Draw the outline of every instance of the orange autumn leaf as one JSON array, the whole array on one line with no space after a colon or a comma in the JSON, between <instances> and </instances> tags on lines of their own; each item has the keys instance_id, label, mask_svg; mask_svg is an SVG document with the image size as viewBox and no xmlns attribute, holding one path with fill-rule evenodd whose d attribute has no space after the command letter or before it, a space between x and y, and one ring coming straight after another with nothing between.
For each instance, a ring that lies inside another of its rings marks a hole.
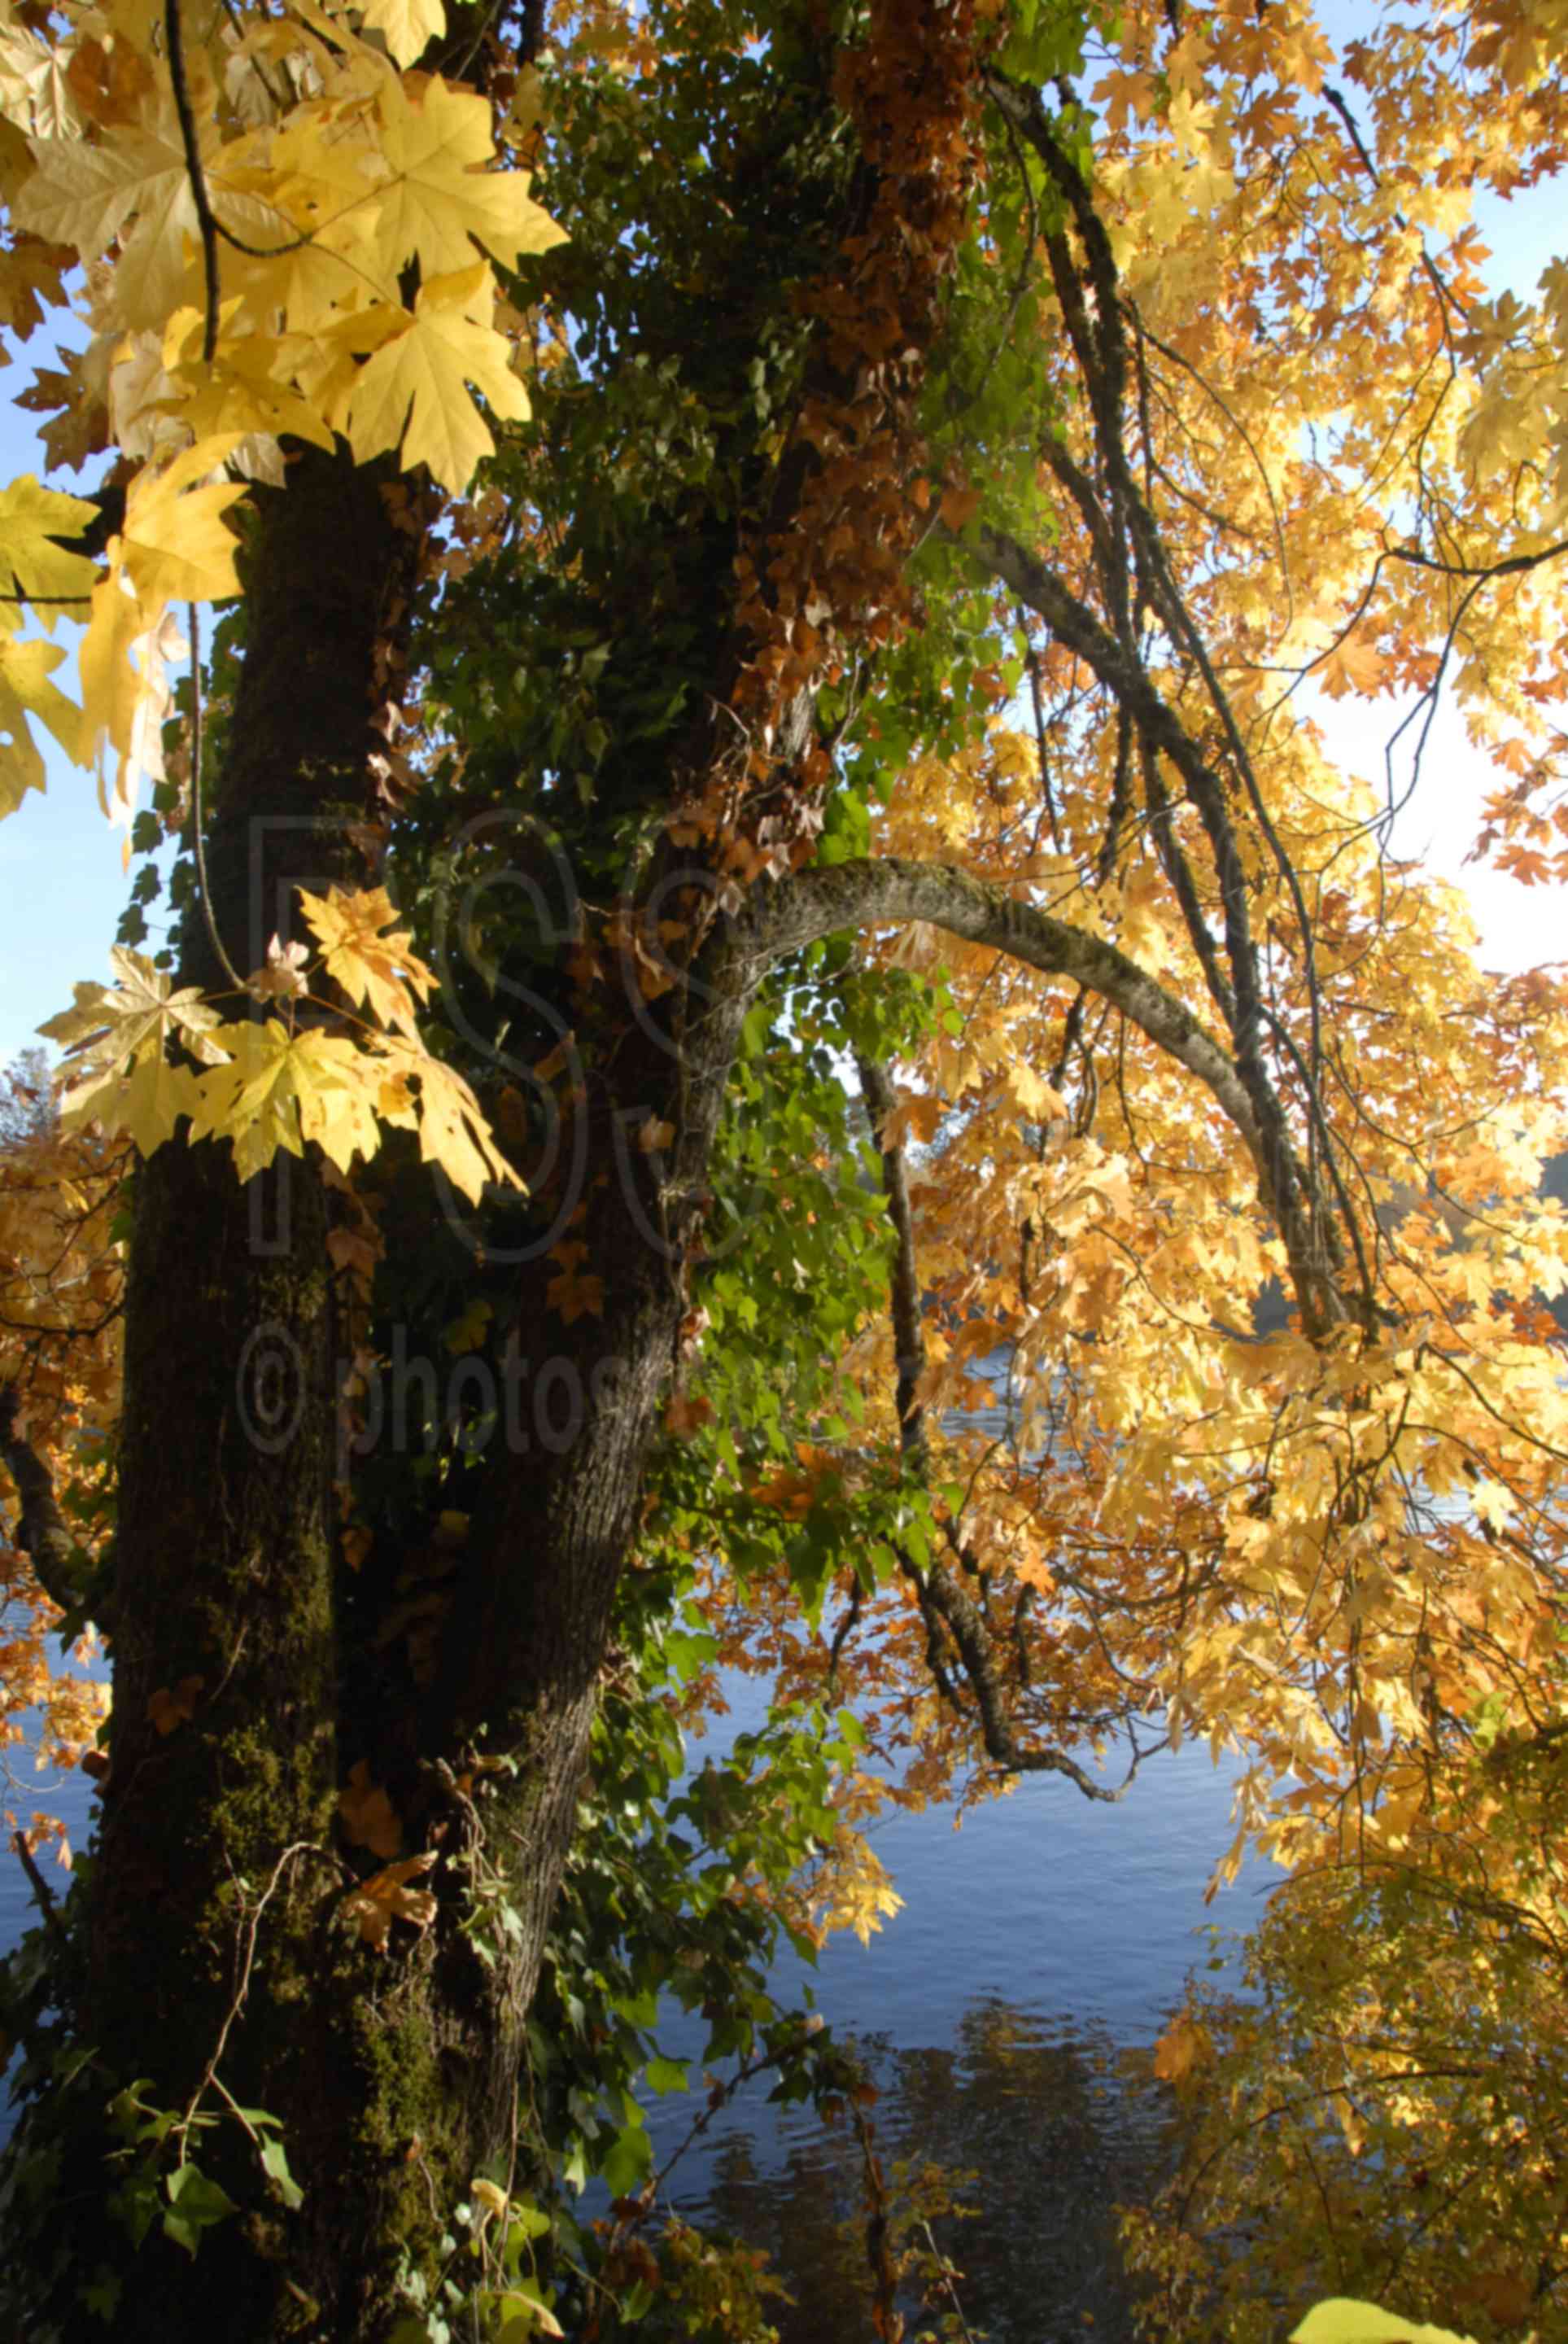
<instances>
[{"instance_id":1,"label":"orange autumn leaf","mask_svg":"<svg viewBox=\"0 0 1568 2344\"><path fill-rule=\"evenodd\" d=\"M338 1796L338 1812L344 1833L351 1844L367 1846L372 1853L387 1860L397 1856L402 1843L402 1824L384 1786L371 1781L367 1761L356 1761Z\"/></svg>"},{"instance_id":2,"label":"orange autumn leaf","mask_svg":"<svg viewBox=\"0 0 1568 2344\"><path fill-rule=\"evenodd\" d=\"M1156 2046L1153 2057L1153 2074L1161 2080L1176 2085L1184 2081L1211 2059L1213 2051L1211 2037L1204 2026L1187 2013L1180 2013L1171 2020Z\"/></svg>"},{"instance_id":3,"label":"orange autumn leaf","mask_svg":"<svg viewBox=\"0 0 1568 2344\"><path fill-rule=\"evenodd\" d=\"M206 1681L202 1675L191 1675L181 1679L176 1688L159 1687L149 1697L146 1708L147 1719L160 1735L166 1736L194 1717Z\"/></svg>"},{"instance_id":4,"label":"orange autumn leaf","mask_svg":"<svg viewBox=\"0 0 1568 2344\"><path fill-rule=\"evenodd\" d=\"M550 1258L560 1265L556 1276L548 1283L546 1305L569 1325L582 1316L602 1316L604 1305L604 1281L599 1275L583 1268L589 1248L578 1239L567 1239L553 1248Z\"/></svg>"},{"instance_id":5,"label":"orange autumn leaf","mask_svg":"<svg viewBox=\"0 0 1568 2344\"><path fill-rule=\"evenodd\" d=\"M387 1946L392 1921L402 1920L422 1935L437 1916L437 1902L433 1893L407 1884L427 1874L437 1861L437 1851L428 1851L383 1868L344 1896L338 1909L355 1923L359 1940L383 1952Z\"/></svg>"},{"instance_id":6,"label":"orange autumn leaf","mask_svg":"<svg viewBox=\"0 0 1568 2344\"><path fill-rule=\"evenodd\" d=\"M1356 629L1337 642L1314 672L1324 692L1334 700L1351 693L1372 698L1382 690L1387 662L1379 646Z\"/></svg>"},{"instance_id":7,"label":"orange autumn leaf","mask_svg":"<svg viewBox=\"0 0 1568 2344\"><path fill-rule=\"evenodd\" d=\"M705 1396L676 1391L667 1404L664 1420L666 1430L679 1439L691 1439L714 1419L713 1404Z\"/></svg>"}]
</instances>

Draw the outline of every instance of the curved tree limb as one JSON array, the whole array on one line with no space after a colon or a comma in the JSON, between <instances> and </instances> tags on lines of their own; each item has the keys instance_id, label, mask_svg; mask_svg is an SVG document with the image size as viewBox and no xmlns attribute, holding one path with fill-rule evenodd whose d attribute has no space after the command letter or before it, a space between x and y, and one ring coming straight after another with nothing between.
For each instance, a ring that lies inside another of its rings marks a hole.
<instances>
[{"instance_id":1,"label":"curved tree limb","mask_svg":"<svg viewBox=\"0 0 1568 2344\"><path fill-rule=\"evenodd\" d=\"M1322 1035L1312 927L1305 889L1266 803L1241 728L1171 564L1148 490L1139 485L1128 450L1128 382L1136 378L1148 463L1147 381L1139 322L1121 295L1112 245L1078 157L1063 140L1040 94L990 67L984 76L986 93L1013 133L1034 149L1063 200L1082 250L1080 255L1061 234L1047 239L1054 286L1086 398L1104 494L1089 510L1071 479L1064 479L1088 529L1110 631L1053 577L1045 597L1020 590L1017 568L1033 559L999 532L984 529L970 550L1037 612L1116 697L1123 736L1131 716L1146 753L1154 747L1171 758L1201 823L1215 864L1230 974L1227 1003L1213 984L1212 954L1204 970L1233 1037L1237 1066L1279 1162L1281 1192L1299 1185L1302 1207L1316 1226L1315 1249L1338 1269L1348 1248L1361 1282L1353 1314L1370 1325L1376 1310L1372 1276L1337 1164L1335 1144L1319 1101ZM1269 1024L1246 876L1225 773L1162 698L1148 674L1131 621L1129 585L1135 579L1139 603L1158 617L1170 643L1191 662L1216 718L1224 764L1279 873L1295 912L1311 1033L1303 1073L1314 1111L1304 1134L1304 1166L1294 1159L1279 1092L1263 1056ZM1191 898L1181 904L1201 958L1208 940ZM1103 654L1108 642L1119 655L1113 675Z\"/></svg>"},{"instance_id":2,"label":"curved tree limb","mask_svg":"<svg viewBox=\"0 0 1568 2344\"><path fill-rule=\"evenodd\" d=\"M1253 1161L1262 1202L1282 1232L1304 1327L1315 1335L1349 1316L1320 1235L1321 1220L1311 1211L1282 1104L1266 1086L1260 1115L1256 1084L1189 1009L1117 947L1007 894L1002 888L953 866L886 856L805 870L753 897L741 914L735 941L745 955L765 963L833 932L920 920L1050 975L1065 976L1107 1001L1207 1088L1241 1137Z\"/></svg>"}]
</instances>

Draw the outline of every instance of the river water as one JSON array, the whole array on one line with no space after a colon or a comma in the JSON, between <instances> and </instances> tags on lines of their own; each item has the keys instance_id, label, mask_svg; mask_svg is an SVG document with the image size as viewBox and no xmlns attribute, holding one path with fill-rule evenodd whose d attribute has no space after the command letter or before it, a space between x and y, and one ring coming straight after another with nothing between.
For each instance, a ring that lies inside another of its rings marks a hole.
<instances>
[{"instance_id":1,"label":"river water","mask_svg":"<svg viewBox=\"0 0 1568 2344\"><path fill-rule=\"evenodd\" d=\"M959 2293L967 2324L999 2344L1132 2344L1131 2307L1117 2249L1115 2208L1148 2195L1171 2157L1170 2095L1150 2074L1150 2052L1191 1971L1211 1958L1210 1927L1250 1928L1279 1874L1254 1863L1208 1907L1203 1894L1213 1863L1228 1845L1231 1767L1216 1768L1203 1745L1151 1758L1121 1805L1091 1803L1061 1777L1038 1776L955 1822L951 1807L895 1816L874 1829L874 1844L905 1904L867 1948L847 1935L832 1939L812 1970L791 1957L774 1975L780 1996L809 1982L828 2021L866 2057L881 2096L873 2112L881 2162L935 2160L977 2177L958 2196L979 2208L973 2218L938 2225L938 2241L965 2273ZM849 2127L826 2128L808 2107L768 2105L765 2076L720 2113L671 2176L668 2193L682 2213L767 2248L796 2302L772 2313L786 2344L859 2344L866 2339L858 2145ZM659 2163L684 2139L701 2101L670 2096L648 2108ZM699 2059L702 2026L669 2027L667 2050Z\"/></svg>"},{"instance_id":2,"label":"river water","mask_svg":"<svg viewBox=\"0 0 1568 2344\"><path fill-rule=\"evenodd\" d=\"M996 2344L1135 2344L1133 2303L1118 2246L1117 2207L1148 2199L1175 2157L1171 2094L1151 2076L1151 2050L1191 1971L1217 1957L1213 1934L1251 1929L1280 1873L1255 1859L1208 1905L1203 1892L1232 1834L1230 1792L1240 1761L1216 1764L1201 1743L1149 1759L1119 1805L1090 1801L1060 1775L1022 1777L1012 1793L958 1815L952 1805L890 1816L873 1828L874 1845L905 1905L866 1948L847 1934L830 1940L813 1969L789 1955L771 1980L782 2001L811 1985L823 2016L866 2060L880 2095L873 2114L881 2164L935 2162L975 2177L957 2196L973 2216L938 2225L937 2243L964 2273L958 2290L964 2323ZM693 2221L766 2248L793 2301L770 2311L784 2344L868 2344L859 2148L850 2127L827 2128L809 2107L769 2104L765 2076L715 2117L670 2176L668 2196ZM658 2168L689 2135L701 2095L661 2098L648 2108ZM766 1692L739 1677L728 1679L725 1738L761 1723ZM696 2017L668 2026L664 2050L698 2066L705 2035ZM975 1429L1007 1438L1006 1408L973 1410ZM1007 1364L1000 1353L983 1367L1000 1395Z\"/></svg>"}]
</instances>

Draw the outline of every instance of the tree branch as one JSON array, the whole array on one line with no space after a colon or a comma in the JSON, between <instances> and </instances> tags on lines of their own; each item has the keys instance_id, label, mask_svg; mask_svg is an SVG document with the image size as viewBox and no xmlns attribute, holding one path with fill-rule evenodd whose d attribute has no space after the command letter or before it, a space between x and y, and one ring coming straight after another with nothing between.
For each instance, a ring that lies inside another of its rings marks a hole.
<instances>
[{"instance_id":1,"label":"tree branch","mask_svg":"<svg viewBox=\"0 0 1568 2344\"><path fill-rule=\"evenodd\" d=\"M948 1630L978 1706L983 1745L991 1761L1010 1773L1059 1772L1091 1800L1113 1803L1122 1797L1137 1770L1137 1757L1123 1783L1114 1790L1098 1783L1080 1763L1059 1748L1021 1743L1015 1733L993 1640L983 1605L970 1595L942 1561L933 1558L921 1566L900 1547L900 1563L914 1586L933 1649L940 1639L939 1622ZM914 1233L903 1147L886 1139L895 1097L884 1066L861 1057L857 1066L883 1170L884 1189L896 1242L890 1298L896 1343L900 1453L906 1465L922 1471L927 1457L925 1418L917 1393L926 1359ZM932 1670L940 1688L950 1700L956 1699L950 1678L940 1666Z\"/></svg>"},{"instance_id":2,"label":"tree branch","mask_svg":"<svg viewBox=\"0 0 1568 2344\"><path fill-rule=\"evenodd\" d=\"M1251 1121L1261 1136L1267 1160L1267 1198L1297 1263L1291 1226L1316 1224L1316 1231L1299 1254L1301 1263L1317 1265L1304 1292L1297 1283L1305 1323L1312 1332L1348 1314L1332 1274L1338 1266L1338 1246L1314 1183L1297 1158L1282 1105L1267 1072L1261 1047L1265 1018L1246 908L1246 881L1220 777L1160 691L1135 652L1115 637L1045 563L1008 535L982 523L973 553L1012 594L1041 616L1060 641L1085 663L1130 714L1147 747L1167 757L1181 776L1204 824L1216 862L1231 968L1230 992L1235 1055L1232 1072L1248 1095ZM1303 949L1310 954L1310 935L1298 886L1292 885L1302 924ZM1309 965L1309 996L1315 1004L1315 987Z\"/></svg>"},{"instance_id":3,"label":"tree branch","mask_svg":"<svg viewBox=\"0 0 1568 2344\"><path fill-rule=\"evenodd\" d=\"M22 1510L13 1543L30 1557L35 1576L52 1601L67 1613L83 1602L84 1591L75 1545L58 1509L52 1474L26 1439L15 1429L20 1397L14 1383L0 1386L0 1454L15 1485Z\"/></svg>"},{"instance_id":4,"label":"tree branch","mask_svg":"<svg viewBox=\"0 0 1568 2344\"><path fill-rule=\"evenodd\" d=\"M1065 976L1109 1002L1210 1092L1247 1146L1256 1171L1261 1197L1282 1236L1304 1324L1313 1333L1349 1316L1304 1197L1302 1176L1277 1100L1265 1122L1234 1059L1186 1007L1118 948L957 867L885 856L805 870L751 897L741 914L735 940L741 952L763 965L833 932L920 921L1050 975ZM1118 647L1100 631L1112 656Z\"/></svg>"}]
</instances>

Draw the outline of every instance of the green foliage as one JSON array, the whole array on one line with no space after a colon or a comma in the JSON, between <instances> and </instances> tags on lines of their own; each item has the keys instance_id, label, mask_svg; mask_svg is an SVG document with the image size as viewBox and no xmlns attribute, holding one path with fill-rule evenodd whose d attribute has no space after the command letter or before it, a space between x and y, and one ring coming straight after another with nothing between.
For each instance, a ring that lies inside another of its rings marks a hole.
<instances>
[{"instance_id":1,"label":"green foliage","mask_svg":"<svg viewBox=\"0 0 1568 2344\"><path fill-rule=\"evenodd\" d=\"M7 2238L8 2258L0 2268L0 2312L23 2320L32 2344L51 2344L77 2302L111 2328L124 2289L135 2287L136 2254L155 2230L194 2258L208 2232L241 2211L236 2202L190 2153L195 2142L221 2129L247 2137L270 2204L291 2212L302 2204L276 2117L264 2109L240 2107L223 2093L217 2106L162 2108L147 2097L149 2079L138 2077L118 2086L97 2052L74 2042L61 2011L75 1959L75 1933L92 1859L77 1858L77 1883L55 1927L32 1930L0 1965L0 2043L18 2042L23 2055L7 2078L13 2101L22 2105L17 2134L0 2171L0 2229ZM59 2203L69 2175L104 2150L111 2184L102 2201L103 2224L87 2240L62 2229ZM25 2277L26 2292L15 2298L7 2283Z\"/></svg>"},{"instance_id":2,"label":"green foliage","mask_svg":"<svg viewBox=\"0 0 1568 2344\"><path fill-rule=\"evenodd\" d=\"M790 294L829 258L823 236L852 160L845 123L829 104L816 47L755 46L758 12L720 5L671 14L658 5L648 13L659 62L635 85L594 70L550 79L550 137L538 190L570 240L524 265L510 290L520 308L544 302L571 319L570 343L539 380L533 421L508 441L491 477L514 509L538 515L548 535L530 543L519 530L467 579L441 593L426 648L432 669L429 709L463 745L465 811L487 795L547 809L568 844L579 885L624 879L661 769L657 750L693 722L726 620L725 583L742 530L759 521L809 336ZM723 336L709 330L717 302L728 320Z\"/></svg>"},{"instance_id":3,"label":"green foliage","mask_svg":"<svg viewBox=\"0 0 1568 2344\"><path fill-rule=\"evenodd\" d=\"M640 1572L629 1583L620 1632L626 1655L607 1693L596 1730L592 1795L583 1808L531 2034L533 2104L566 2180L579 2184L598 2172L615 2196L631 2195L648 2177L650 2153L638 2092L682 2088L685 2073L658 2047L660 2004L701 2012L709 2031L703 2063L765 2057L775 2073L774 2096L795 2099L843 2086L829 2031L781 2007L768 1987L769 1970L786 1937L809 1960L815 1949L788 1918L782 1893L835 1829L830 1793L854 1746L819 1713L779 1713L756 1733L738 1735L727 1755L689 1773L677 1709L716 1655L715 1640L678 1610L674 1573Z\"/></svg>"}]
</instances>

